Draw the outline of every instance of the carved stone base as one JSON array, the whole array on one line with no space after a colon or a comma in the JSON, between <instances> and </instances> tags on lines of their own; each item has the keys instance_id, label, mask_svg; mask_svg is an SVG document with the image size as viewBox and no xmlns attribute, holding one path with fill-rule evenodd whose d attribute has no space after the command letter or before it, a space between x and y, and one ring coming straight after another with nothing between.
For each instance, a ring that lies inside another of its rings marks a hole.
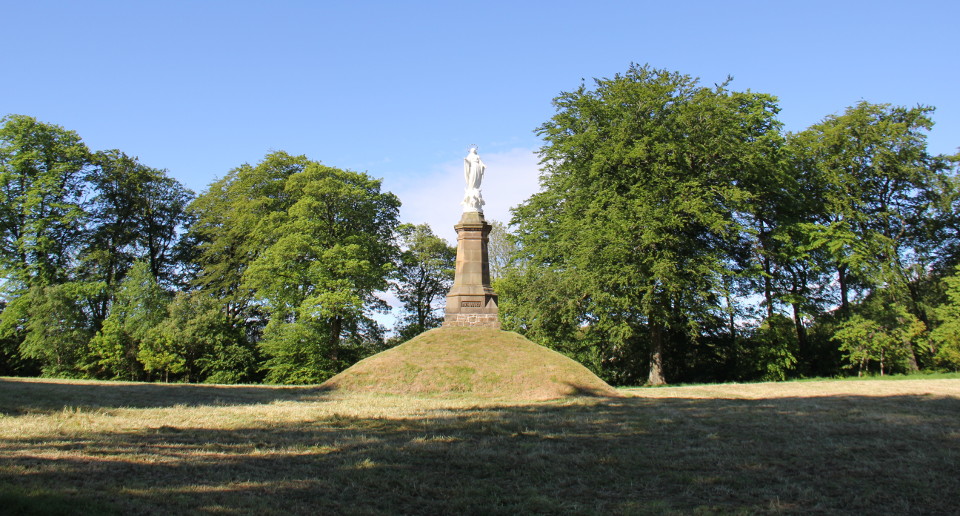
<instances>
[{"instance_id":1,"label":"carved stone base","mask_svg":"<svg viewBox=\"0 0 960 516\"><path fill-rule=\"evenodd\" d=\"M487 246L489 233L492 229L479 212L466 212L455 227L458 234L458 241L454 284L447 296L444 323L444 327L491 328L500 329L497 296L490 285L490 278Z\"/></svg>"},{"instance_id":2,"label":"carved stone base","mask_svg":"<svg viewBox=\"0 0 960 516\"><path fill-rule=\"evenodd\" d=\"M462 313L456 314L447 313L442 327L456 327L479 328L490 328L499 330L501 327L497 314L466 314Z\"/></svg>"}]
</instances>

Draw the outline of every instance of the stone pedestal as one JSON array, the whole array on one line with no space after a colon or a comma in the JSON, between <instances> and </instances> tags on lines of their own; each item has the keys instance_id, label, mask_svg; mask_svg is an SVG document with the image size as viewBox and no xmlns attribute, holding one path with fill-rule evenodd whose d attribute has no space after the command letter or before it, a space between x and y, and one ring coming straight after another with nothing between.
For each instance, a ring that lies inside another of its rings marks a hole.
<instances>
[{"instance_id":1,"label":"stone pedestal","mask_svg":"<svg viewBox=\"0 0 960 516\"><path fill-rule=\"evenodd\" d=\"M446 298L446 309L443 327L458 327L499 328L497 297L490 285L489 261L487 245L489 232L493 228L484 220L482 212L465 212L455 228L458 234L457 252L454 284Z\"/></svg>"}]
</instances>

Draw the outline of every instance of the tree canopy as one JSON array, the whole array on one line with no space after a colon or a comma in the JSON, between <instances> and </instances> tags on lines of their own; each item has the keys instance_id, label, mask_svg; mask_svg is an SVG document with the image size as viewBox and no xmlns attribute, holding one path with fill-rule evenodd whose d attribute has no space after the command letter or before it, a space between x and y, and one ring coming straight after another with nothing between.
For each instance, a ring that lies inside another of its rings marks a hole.
<instances>
[{"instance_id":1,"label":"tree canopy","mask_svg":"<svg viewBox=\"0 0 960 516\"><path fill-rule=\"evenodd\" d=\"M541 190L514 210L517 251L512 268L498 284L506 325L581 359L610 381L627 384L762 378L777 379L806 374L834 374L843 363L842 345L851 326L835 327L856 313L867 318L865 300L873 297L898 307L882 318L907 342L893 359L868 358L882 370L914 370L924 363L923 340L931 320L928 307L935 302L926 289L939 280L930 272L953 259L949 246L930 236L953 233L955 177L949 167L953 158L928 154L924 133L932 126L931 107L908 108L863 102L798 134L783 134L774 95L730 90L730 82L709 87L686 75L634 64L625 72L561 94L553 100L557 113L541 126Z\"/></svg>"},{"instance_id":2,"label":"tree canopy","mask_svg":"<svg viewBox=\"0 0 960 516\"><path fill-rule=\"evenodd\" d=\"M859 102L797 133L784 132L775 95L734 89L732 80L709 86L686 74L633 64L623 73L585 83L554 98L555 113L538 127L541 189L514 209L509 227L494 221L490 244L492 277L504 326L576 359L613 384L785 379L806 376L960 370L960 278L960 156L934 155L926 147L935 109ZM326 379L363 358L442 323L442 302L451 284L456 251L424 224L399 224L399 200L374 177L280 151L228 171L197 196L167 173L117 149L91 151L76 132L20 114L0 120L0 374L166 381L312 383ZM391 296L399 303L392 336L383 325Z\"/></svg>"},{"instance_id":3,"label":"tree canopy","mask_svg":"<svg viewBox=\"0 0 960 516\"><path fill-rule=\"evenodd\" d=\"M538 130L546 143L541 149L543 190L518 208L514 218L526 267L556 270L579 303L576 313L582 331L607 344L604 361L640 354L648 356L650 384L663 383L663 349L672 334L694 337L721 309L717 294L725 288L724 278L734 274L728 252L737 245L742 230L737 214L751 194L748 180L769 167L782 142L777 129L775 99L768 95L728 91L726 84L707 89L688 76L635 65L623 75L597 80L593 91L583 86L554 100L558 113Z\"/></svg>"},{"instance_id":4,"label":"tree canopy","mask_svg":"<svg viewBox=\"0 0 960 516\"><path fill-rule=\"evenodd\" d=\"M402 312L398 334L399 339L407 340L441 324L444 316L439 312L443 307L442 302L453 284L456 255L456 249L434 234L428 225L403 224L399 229L402 251L399 259L393 289L402 305Z\"/></svg>"}]
</instances>

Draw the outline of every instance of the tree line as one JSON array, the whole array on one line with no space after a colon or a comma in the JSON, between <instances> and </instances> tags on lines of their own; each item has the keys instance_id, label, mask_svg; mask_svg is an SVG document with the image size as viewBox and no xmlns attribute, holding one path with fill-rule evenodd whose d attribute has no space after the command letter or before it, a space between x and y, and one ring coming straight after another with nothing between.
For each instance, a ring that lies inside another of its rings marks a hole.
<instances>
[{"instance_id":1,"label":"tree line","mask_svg":"<svg viewBox=\"0 0 960 516\"><path fill-rule=\"evenodd\" d=\"M542 189L514 211L516 254L498 288L509 327L576 357L616 384L777 379L806 376L960 369L958 246L958 156L930 155L925 141L934 108L894 106L861 102L798 133L783 132L776 96L731 90L729 81L709 88L681 73L634 65L625 73L595 81L554 98L555 116L539 127Z\"/></svg>"},{"instance_id":2,"label":"tree line","mask_svg":"<svg viewBox=\"0 0 960 516\"><path fill-rule=\"evenodd\" d=\"M496 223L489 249L503 326L577 359L613 384L784 379L793 377L960 369L960 247L958 156L930 155L926 143L934 109L862 102L795 134L783 131L774 95L731 89L729 81L709 88L680 73L633 65L627 71L558 95L553 116L540 127L541 190L516 208L509 228ZM455 249L425 226L399 223L399 199L372 177L278 151L233 169L197 196L167 174L117 150L90 151L75 132L22 115L9 115L0 125L0 374L159 381L311 383L322 381L366 356L402 342L442 323L442 301L451 284ZM376 319L387 310L385 292L392 292L403 307L391 334Z\"/></svg>"},{"instance_id":3,"label":"tree line","mask_svg":"<svg viewBox=\"0 0 960 516\"><path fill-rule=\"evenodd\" d=\"M197 196L162 170L151 168L118 150L91 152L75 132L22 115L4 117L0 131L0 266L2 273L2 311L0 315L0 373L111 379L230 383L245 382L306 383L322 381L364 357L395 343L373 316L388 309L382 293L393 289L404 307L395 332L408 338L438 324L438 312L430 309L450 286L455 250L424 226L398 223L399 200L366 174L332 168L306 158L275 151L255 165L244 164L230 171Z\"/></svg>"}]
</instances>

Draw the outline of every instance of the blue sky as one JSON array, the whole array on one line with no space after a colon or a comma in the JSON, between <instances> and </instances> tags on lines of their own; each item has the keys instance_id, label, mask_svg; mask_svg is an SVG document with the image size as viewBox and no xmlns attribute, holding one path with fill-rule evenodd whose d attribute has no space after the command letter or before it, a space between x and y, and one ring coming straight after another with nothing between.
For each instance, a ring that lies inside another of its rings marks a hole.
<instances>
[{"instance_id":1,"label":"blue sky","mask_svg":"<svg viewBox=\"0 0 960 516\"><path fill-rule=\"evenodd\" d=\"M732 88L777 94L787 130L798 131L861 100L937 107L929 143L933 153L954 153L960 144L960 76L957 30L960 3L952 1L653 2L589 1L384 2L106 1L56 1L5 2L2 12L2 66L0 70L0 114L24 114L77 131L92 149L119 149L169 173L199 193L216 178L244 162L255 163L273 149L303 154L332 166L370 173L401 198L406 222L429 222L437 233L453 241L463 184L459 166L469 144L478 144L489 171L484 184L488 218L507 220L509 209L537 190L536 129L552 115L551 98L594 77L613 76L634 61L699 77L707 86L733 75Z\"/></svg>"}]
</instances>

